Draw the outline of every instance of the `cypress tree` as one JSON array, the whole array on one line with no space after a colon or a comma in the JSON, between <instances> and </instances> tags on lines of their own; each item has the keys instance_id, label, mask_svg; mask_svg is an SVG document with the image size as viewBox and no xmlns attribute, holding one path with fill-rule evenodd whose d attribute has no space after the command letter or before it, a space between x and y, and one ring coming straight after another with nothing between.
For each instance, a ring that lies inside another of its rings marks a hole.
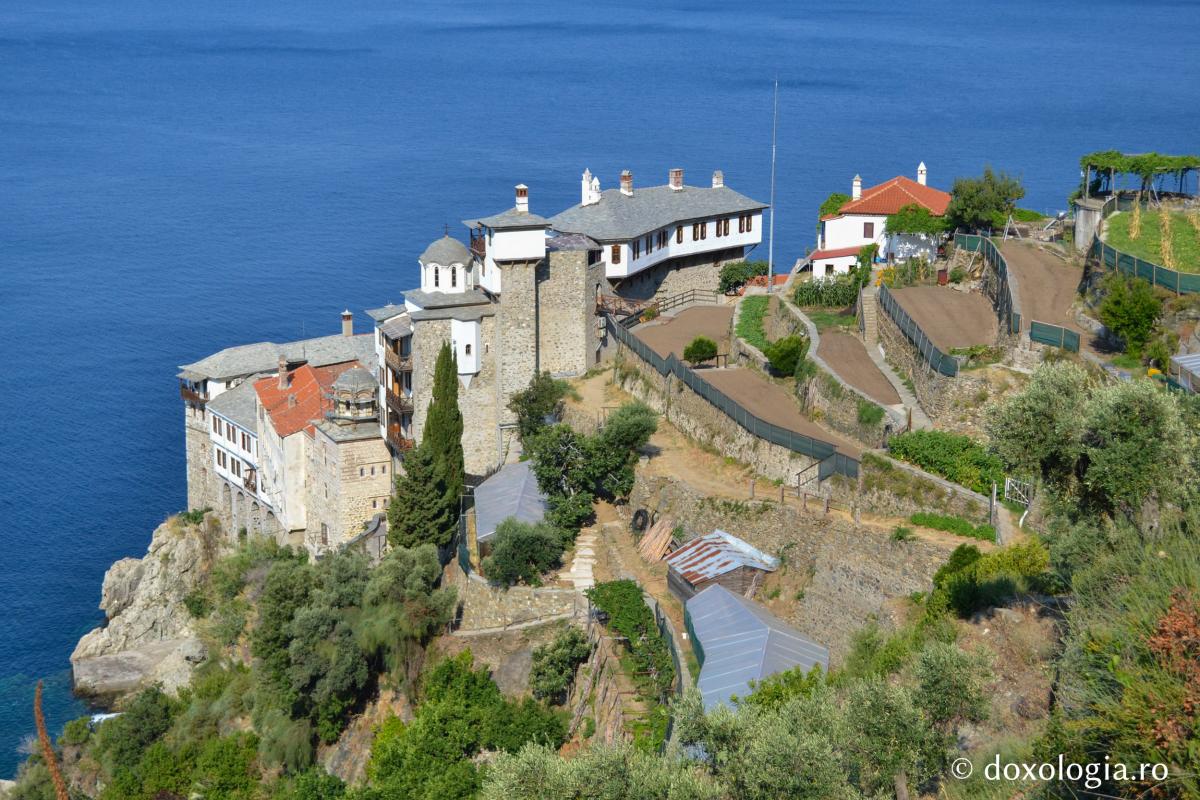
<instances>
[{"instance_id":1,"label":"cypress tree","mask_svg":"<svg viewBox=\"0 0 1200 800\"><path fill-rule=\"evenodd\" d=\"M422 444L430 449L447 491L453 496L453 516L457 516L458 500L463 490L465 477L464 456L462 447L463 419L458 403L458 382L456 357L449 343L444 343L436 360L431 400L423 433Z\"/></svg>"},{"instance_id":2,"label":"cypress tree","mask_svg":"<svg viewBox=\"0 0 1200 800\"><path fill-rule=\"evenodd\" d=\"M458 495L454 494L455 505L448 504L449 495L446 485L440 477L434 452L424 442L410 451L404 460L404 474L396 477L395 491L388 508L388 540L393 546L411 548L427 543L440 546L448 542L453 534L456 518Z\"/></svg>"}]
</instances>

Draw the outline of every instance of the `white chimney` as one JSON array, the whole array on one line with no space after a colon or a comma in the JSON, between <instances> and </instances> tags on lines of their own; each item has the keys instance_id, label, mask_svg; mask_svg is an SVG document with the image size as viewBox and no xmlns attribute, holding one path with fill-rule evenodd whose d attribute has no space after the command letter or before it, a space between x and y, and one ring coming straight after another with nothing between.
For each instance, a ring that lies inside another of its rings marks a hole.
<instances>
[{"instance_id":1,"label":"white chimney","mask_svg":"<svg viewBox=\"0 0 1200 800\"><path fill-rule=\"evenodd\" d=\"M917 169L917 180L920 185L927 185L927 169L925 164L922 160Z\"/></svg>"},{"instance_id":2,"label":"white chimney","mask_svg":"<svg viewBox=\"0 0 1200 800\"><path fill-rule=\"evenodd\" d=\"M581 178L581 205L589 205L591 202L591 188L592 176L589 169L585 168Z\"/></svg>"},{"instance_id":3,"label":"white chimney","mask_svg":"<svg viewBox=\"0 0 1200 800\"><path fill-rule=\"evenodd\" d=\"M623 170L620 176L620 192L626 196L633 196L633 177L630 170Z\"/></svg>"},{"instance_id":4,"label":"white chimney","mask_svg":"<svg viewBox=\"0 0 1200 800\"><path fill-rule=\"evenodd\" d=\"M724 186L723 174L722 170L714 170L712 177L712 188L720 188Z\"/></svg>"},{"instance_id":5,"label":"white chimney","mask_svg":"<svg viewBox=\"0 0 1200 800\"><path fill-rule=\"evenodd\" d=\"M516 206L516 210L520 213L528 213L528 187L524 184L518 184L515 188Z\"/></svg>"},{"instance_id":6,"label":"white chimney","mask_svg":"<svg viewBox=\"0 0 1200 800\"><path fill-rule=\"evenodd\" d=\"M680 168L673 168L669 170L669 182L670 188L674 191L681 191L683 188L683 170Z\"/></svg>"},{"instance_id":7,"label":"white chimney","mask_svg":"<svg viewBox=\"0 0 1200 800\"><path fill-rule=\"evenodd\" d=\"M345 337L353 337L353 314L347 309L341 313L342 327L342 335Z\"/></svg>"},{"instance_id":8,"label":"white chimney","mask_svg":"<svg viewBox=\"0 0 1200 800\"><path fill-rule=\"evenodd\" d=\"M281 353L278 359L278 381L277 385L279 390L285 390L288 388L287 361L286 357Z\"/></svg>"},{"instance_id":9,"label":"white chimney","mask_svg":"<svg viewBox=\"0 0 1200 800\"><path fill-rule=\"evenodd\" d=\"M856 174L852 181L852 192L851 196L853 200L860 199L862 190L862 181L861 176Z\"/></svg>"},{"instance_id":10,"label":"white chimney","mask_svg":"<svg viewBox=\"0 0 1200 800\"><path fill-rule=\"evenodd\" d=\"M591 183L591 188L590 201L592 204L599 203L602 197L601 192L600 182L598 177L593 177Z\"/></svg>"}]
</instances>

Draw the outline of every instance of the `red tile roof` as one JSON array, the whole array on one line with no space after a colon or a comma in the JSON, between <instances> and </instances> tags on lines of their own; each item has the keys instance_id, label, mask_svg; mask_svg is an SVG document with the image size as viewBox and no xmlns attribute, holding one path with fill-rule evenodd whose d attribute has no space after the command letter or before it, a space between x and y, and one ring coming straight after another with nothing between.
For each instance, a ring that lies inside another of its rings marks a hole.
<instances>
[{"instance_id":1,"label":"red tile roof","mask_svg":"<svg viewBox=\"0 0 1200 800\"><path fill-rule=\"evenodd\" d=\"M834 258L854 255L855 257L864 245L858 245L856 246L825 250L816 250L809 255L810 261L815 261L824 258Z\"/></svg>"},{"instance_id":2,"label":"red tile roof","mask_svg":"<svg viewBox=\"0 0 1200 800\"><path fill-rule=\"evenodd\" d=\"M850 214L888 215L896 213L903 207L914 203L924 207L937 216L944 215L951 198L950 194L919 183L905 176L898 176L888 181L863 190L860 198L846 203L835 216Z\"/></svg>"},{"instance_id":3,"label":"red tile roof","mask_svg":"<svg viewBox=\"0 0 1200 800\"><path fill-rule=\"evenodd\" d=\"M317 368L305 364L287 373L288 387L280 390L277 376L261 379L254 384L255 391L277 434L284 438L304 429L311 435L314 421L320 419L329 405L327 398L334 382L342 373L358 365L356 361L351 361Z\"/></svg>"}]
</instances>

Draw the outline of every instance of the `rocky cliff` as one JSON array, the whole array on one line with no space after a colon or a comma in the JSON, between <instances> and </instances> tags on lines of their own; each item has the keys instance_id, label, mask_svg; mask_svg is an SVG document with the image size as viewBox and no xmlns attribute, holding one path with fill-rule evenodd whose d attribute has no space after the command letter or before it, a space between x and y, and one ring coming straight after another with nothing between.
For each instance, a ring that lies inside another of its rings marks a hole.
<instances>
[{"instance_id":1,"label":"rocky cliff","mask_svg":"<svg viewBox=\"0 0 1200 800\"><path fill-rule=\"evenodd\" d=\"M71 655L75 689L78 694L111 699L156 683L172 694L188 682L195 666L206 658L206 649L197 636L184 600L189 593L208 576L219 538L212 518L195 525L175 516L155 529L145 558L125 558L112 565L104 577L100 606L107 616L106 624L84 635Z\"/></svg>"}]
</instances>

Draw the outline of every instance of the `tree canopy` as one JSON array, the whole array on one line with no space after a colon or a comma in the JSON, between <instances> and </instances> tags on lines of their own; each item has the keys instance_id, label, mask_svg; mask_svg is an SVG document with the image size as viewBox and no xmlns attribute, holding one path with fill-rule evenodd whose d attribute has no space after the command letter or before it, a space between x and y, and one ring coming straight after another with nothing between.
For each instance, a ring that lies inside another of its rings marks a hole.
<instances>
[{"instance_id":1,"label":"tree canopy","mask_svg":"<svg viewBox=\"0 0 1200 800\"><path fill-rule=\"evenodd\" d=\"M894 214L888 216L886 223L886 228L889 233L941 235L946 229L946 222L945 218L933 215L926 207L914 203L906 205Z\"/></svg>"},{"instance_id":2,"label":"tree canopy","mask_svg":"<svg viewBox=\"0 0 1200 800\"><path fill-rule=\"evenodd\" d=\"M952 188L950 201L945 216L948 228L952 230L960 228L972 231L991 226L997 214L1005 218L1015 210L1015 203L1026 194L1018 179L1003 172L997 173L987 166L980 178L957 178Z\"/></svg>"}]
</instances>

